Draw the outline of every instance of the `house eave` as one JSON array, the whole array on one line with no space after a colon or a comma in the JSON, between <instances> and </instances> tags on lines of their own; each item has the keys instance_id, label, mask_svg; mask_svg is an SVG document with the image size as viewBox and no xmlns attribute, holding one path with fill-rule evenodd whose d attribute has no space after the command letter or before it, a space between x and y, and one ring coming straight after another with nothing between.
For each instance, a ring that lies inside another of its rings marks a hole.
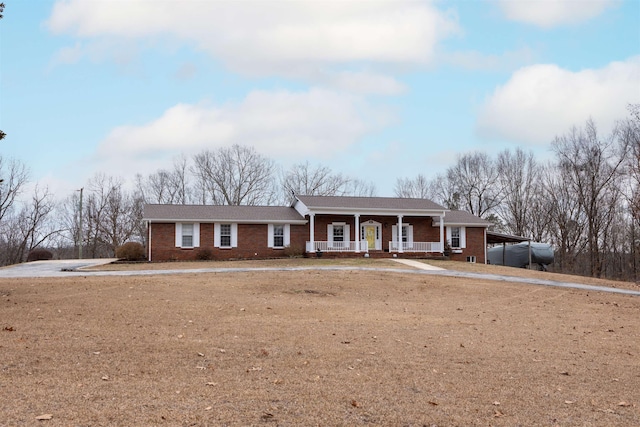
<instances>
[{"instance_id":1,"label":"house eave","mask_svg":"<svg viewBox=\"0 0 640 427\"><path fill-rule=\"evenodd\" d=\"M308 221L304 219L299 220L277 219L272 220L264 219L232 219L226 218L212 219L190 218L145 218L142 220L152 223L175 223L186 222L209 223L226 223L249 224L282 224L303 225L307 224Z\"/></svg>"},{"instance_id":2,"label":"house eave","mask_svg":"<svg viewBox=\"0 0 640 427\"><path fill-rule=\"evenodd\" d=\"M387 216L394 216L401 215L406 216L431 217L445 215L446 211L438 210L406 209L395 209L391 208L387 209L373 208L348 208L326 207L315 207L311 209L307 207L306 214L323 215L356 215Z\"/></svg>"}]
</instances>

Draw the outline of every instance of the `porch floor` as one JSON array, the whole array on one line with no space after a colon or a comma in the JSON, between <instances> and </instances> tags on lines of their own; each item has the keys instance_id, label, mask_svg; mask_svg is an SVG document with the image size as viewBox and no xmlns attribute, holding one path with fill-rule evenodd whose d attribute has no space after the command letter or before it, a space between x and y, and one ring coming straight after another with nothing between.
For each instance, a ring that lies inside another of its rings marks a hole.
<instances>
[{"instance_id":1,"label":"porch floor","mask_svg":"<svg viewBox=\"0 0 640 427\"><path fill-rule=\"evenodd\" d=\"M394 258L409 259L424 259L443 260L447 260L450 258L438 253L410 252L401 253L376 250L370 250L368 253L368 258L378 258L382 259L386 258L390 259ZM366 253L362 252L358 253L354 252L336 252L328 251L322 253L321 257L330 259L339 258L365 258ZM306 252L305 257L310 258L314 258L318 257L316 253Z\"/></svg>"}]
</instances>

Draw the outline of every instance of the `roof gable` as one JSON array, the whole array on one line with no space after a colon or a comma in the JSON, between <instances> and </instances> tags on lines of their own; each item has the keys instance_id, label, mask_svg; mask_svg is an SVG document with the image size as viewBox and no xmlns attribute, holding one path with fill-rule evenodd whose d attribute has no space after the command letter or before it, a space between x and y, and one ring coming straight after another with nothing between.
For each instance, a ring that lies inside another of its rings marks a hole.
<instances>
[{"instance_id":1,"label":"roof gable","mask_svg":"<svg viewBox=\"0 0 640 427\"><path fill-rule=\"evenodd\" d=\"M295 198L311 211L320 211L337 210L341 211L356 210L371 211L369 210L384 211L399 213L403 211L446 211L446 208L428 199L397 198L383 197L364 197L342 196L311 196L299 195Z\"/></svg>"}]
</instances>

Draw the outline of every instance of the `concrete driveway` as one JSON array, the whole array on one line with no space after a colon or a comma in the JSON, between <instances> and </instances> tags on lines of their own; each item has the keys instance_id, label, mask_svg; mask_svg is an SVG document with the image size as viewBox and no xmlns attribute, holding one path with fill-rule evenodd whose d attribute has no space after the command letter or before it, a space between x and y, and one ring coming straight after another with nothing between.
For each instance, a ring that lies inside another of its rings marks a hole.
<instances>
[{"instance_id":1,"label":"concrete driveway","mask_svg":"<svg viewBox=\"0 0 640 427\"><path fill-rule=\"evenodd\" d=\"M63 277L68 276L70 272L83 268L107 264L117 260L114 258L105 258L101 259L64 260L34 261L0 268L0 278L17 278L40 277Z\"/></svg>"}]
</instances>

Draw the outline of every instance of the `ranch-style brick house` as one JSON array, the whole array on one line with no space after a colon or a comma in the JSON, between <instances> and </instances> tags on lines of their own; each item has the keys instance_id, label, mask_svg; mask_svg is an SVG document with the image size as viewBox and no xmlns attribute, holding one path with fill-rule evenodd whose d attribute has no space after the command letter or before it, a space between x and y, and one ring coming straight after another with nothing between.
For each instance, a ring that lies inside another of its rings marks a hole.
<instances>
[{"instance_id":1,"label":"ranch-style brick house","mask_svg":"<svg viewBox=\"0 0 640 427\"><path fill-rule=\"evenodd\" d=\"M451 245L450 260L486 263L486 232L491 223L466 212L450 210L427 199L371 197L315 196L297 195L291 206L226 206L146 204L143 217L148 227L148 261L189 260L202 259L204 254L214 259L264 259L296 254L350 257L377 256L416 257L438 257L443 255L446 241Z\"/></svg>"}]
</instances>

